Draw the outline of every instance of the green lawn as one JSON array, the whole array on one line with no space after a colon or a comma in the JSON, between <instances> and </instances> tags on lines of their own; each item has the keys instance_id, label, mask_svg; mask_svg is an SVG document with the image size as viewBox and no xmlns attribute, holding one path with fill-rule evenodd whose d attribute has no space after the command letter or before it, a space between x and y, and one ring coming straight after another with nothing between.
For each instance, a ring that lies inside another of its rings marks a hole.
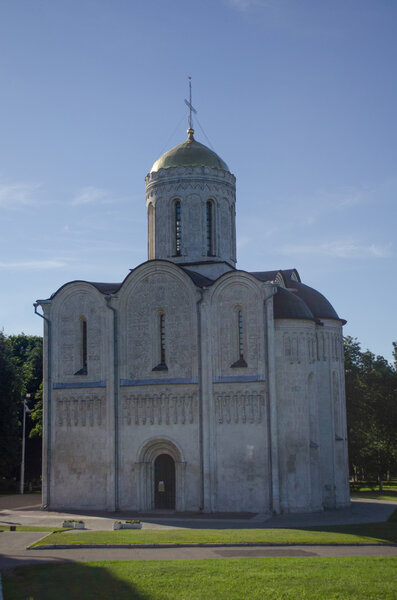
<instances>
[{"instance_id":1,"label":"green lawn","mask_svg":"<svg viewBox=\"0 0 397 600\"><path fill-rule=\"evenodd\" d=\"M32 547L50 544L58 545L69 544L146 544L171 543L175 544L188 543L242 543L246 542L261 543L325 543L397 543L397 523L390 522L344 526L317 527L294 529L208 529L126 530L110 531L60 532L54 533L35 543Z\"/></svg>"},{"instance_id":2,"label":"green lawn","mask_svg":"<svg viewBox=\"0 0 397 600\"><path fill-rule=\"evenodd\" d=\"M397 569L397 557L379 558L360 557L356 558L299 558L225 559L189 561L148 561L68 563L22 566L4 574L4 595L6 600L54 600L71 600L107 600L112 597L121 600L224 600L351 600L367 600L372 599L395 600L397 593L396 573Z\"/></svg>"},{"instance_id":3,"label":"green lawn","mask_svg":"<svg viewBox=\"0 0 397 600\"><path fill-rule=\"evenodd\" d=\"M351 498L363 498L374 499L397 502L397 480L392 480L388 482L384 482L382 494L379 491L379 486L378 482L364 482L352 483L350 484L351 490Z\"/></svg>"},{"instance_id":4,"label":"green lawn","mask_svg":"<svg viewBox=\"0 0 397 600\"><path fill-rule=\"evenodd\" d=\"M367 489L362 489L359 491L351 491L351 499L357 499L361 498L370 499L383 500L388 501L397 502L397 492L394 487L393 491L391 488L390 490L386 489L381 493L373 490Z\"/></svg>"}]
</instances>

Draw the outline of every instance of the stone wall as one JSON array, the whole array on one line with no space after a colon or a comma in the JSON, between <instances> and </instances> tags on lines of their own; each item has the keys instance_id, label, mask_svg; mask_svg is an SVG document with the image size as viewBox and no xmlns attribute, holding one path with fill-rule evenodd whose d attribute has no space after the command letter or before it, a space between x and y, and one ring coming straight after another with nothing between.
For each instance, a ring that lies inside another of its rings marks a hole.
<instances>
[{"instance_id":1,"label":"stone wall","mask_svg":"<svg viewBox=\"0 0 397 600\"><path fill-rule=\"evenodd\" d=\"M228 172L208 167L175 167L150 173L146 176L146 202L148 214L148 259L167 259L174 262L217 261L225 261L234 266L236 261L235 210L235 177ZM213 206L212 225L212 253L208 256L206 233L206 201L211 201ZM181 208L181 253L177 256L175 245L175 203L179 199Z\"/></svg>"},{"instance_id":2,"label":"stone wall","mask_svg":"<svg viewBox=\"0 0 397 600\"><path fill-rule=\"evenodd\" d=\"M340 323L329 320L316 325L309 321L295 321L280 319L276 321L277 393L279 428L281 496L282 511L288 512L345 506L349 501L349 492L347 472L347 449L342 330Z\"/></svg>"},{"instance_id":3,"label":"stone wall","mask_svg":"<svg viewBox=\"0 0 397 600\"><path fill-rule=\"evenodd\" d=\"M61 289L55 297L46 312L52 323L51 392L51 423L49 428L45 426L45 437L50 436L50 451L51 469L49 490L51 507L95 508L99 506L111 509L114 501L113 482L113 398L109 395L107 386L111 375L111 339L111 316L102 296L93 286L83 282L73 282ZM87 362L86 369L82 375L82 329L81 325L83 318L87 325ZM44 422L47 421L48 409L46 405Z\"/></svg>"},{"instance_id":4,"label":"stone wall","mask_svg":"<svg viewBox=\"0 0 397 600\"><path fill-rule=\"evenodd\" d=\"M117 294L106 300L93 285L75 281L62 288L44 308L52 324L51 378L46 364L45 416L47 420L50 396L50 427L45 429L45 448L49 448L50 476L43 485L50 484L50 507L153 510L153 463L161 451L173 456L176 468L176 506L178 511L248 511L265 513L279 508L284 512L305 511L348 504L346 424L341 324L327 320L321 325L309 320L273 320L271 306L274 285L261 282L245 272L231 271L223 275L209 288L198 290L183 269L166 261L149 261L132 271ZM81 373L81 319L87 322L87 370ZM165 315L165 365L159 365L159 314Z\"/></svg>"}]
</instances>

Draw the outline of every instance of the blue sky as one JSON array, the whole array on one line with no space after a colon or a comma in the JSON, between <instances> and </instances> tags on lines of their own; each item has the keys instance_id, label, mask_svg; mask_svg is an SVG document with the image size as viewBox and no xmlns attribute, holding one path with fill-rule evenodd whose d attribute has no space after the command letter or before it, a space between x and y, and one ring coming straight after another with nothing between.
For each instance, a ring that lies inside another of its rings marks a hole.
<instances>
[{"instance_id":1,"label":"blue sky","mask_svg":"<svg viewBox=\"0 0 397 600\"><path fill-rule=\"evenodd\" d=\"M193 101L206 136L237 178L237 220L238 266L249 271L297 267L304 282L323 292L348 322L344 333L358 338L364 347L391 360L392 341L397 339L396 297L397 93L397 3L392 0L136 0L4 0L0 4L0 217L0 326L6 334L42 332L42 321L33 314L32 301L47 297L68 280L121 281L131 268L147 259L144 178L154 161L166 150L187 138L187 75L193 77ZM196 140L209 144L196 122Z\"/></svg>"}]
</instances>

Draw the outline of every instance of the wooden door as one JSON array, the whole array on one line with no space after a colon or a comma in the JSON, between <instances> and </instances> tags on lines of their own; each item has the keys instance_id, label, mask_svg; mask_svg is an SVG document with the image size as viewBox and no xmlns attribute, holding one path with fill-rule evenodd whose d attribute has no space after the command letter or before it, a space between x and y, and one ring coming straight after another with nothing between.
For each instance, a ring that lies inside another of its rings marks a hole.
<instances>
[{"instance_id":1,"label":"wooden door","mask_svg":"<svg viewBox=\"0 0 397 600\"><path fill-rule=\"evenodd\" d=\"M154 464L155 482L155 509L168 509L175 510L175 463L172 457L167 454L161 454L156 458Z\"/></svg>"}]
</instances>

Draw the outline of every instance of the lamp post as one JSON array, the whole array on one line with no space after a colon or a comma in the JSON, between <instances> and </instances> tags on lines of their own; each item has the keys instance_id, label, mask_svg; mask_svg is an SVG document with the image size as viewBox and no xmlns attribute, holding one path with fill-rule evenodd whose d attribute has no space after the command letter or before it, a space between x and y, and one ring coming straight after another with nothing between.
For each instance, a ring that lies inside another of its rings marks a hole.
<instances>
[{"instance_id":1,"label":"lamp post","mask_svg":"<svg viewBox=\"0 0 397 600\"><path fill-rule=\"evenodd\" d=\"M22 401L23 407L23 421L22 444L22 456L21 465L20 488L20 494L24 494L24 486L25 464L25 440L26 418L26 414L31 412L29 408L27 407L26 402L31 398L31 394L27 393Z\"/></svg>"}]
</instances>

